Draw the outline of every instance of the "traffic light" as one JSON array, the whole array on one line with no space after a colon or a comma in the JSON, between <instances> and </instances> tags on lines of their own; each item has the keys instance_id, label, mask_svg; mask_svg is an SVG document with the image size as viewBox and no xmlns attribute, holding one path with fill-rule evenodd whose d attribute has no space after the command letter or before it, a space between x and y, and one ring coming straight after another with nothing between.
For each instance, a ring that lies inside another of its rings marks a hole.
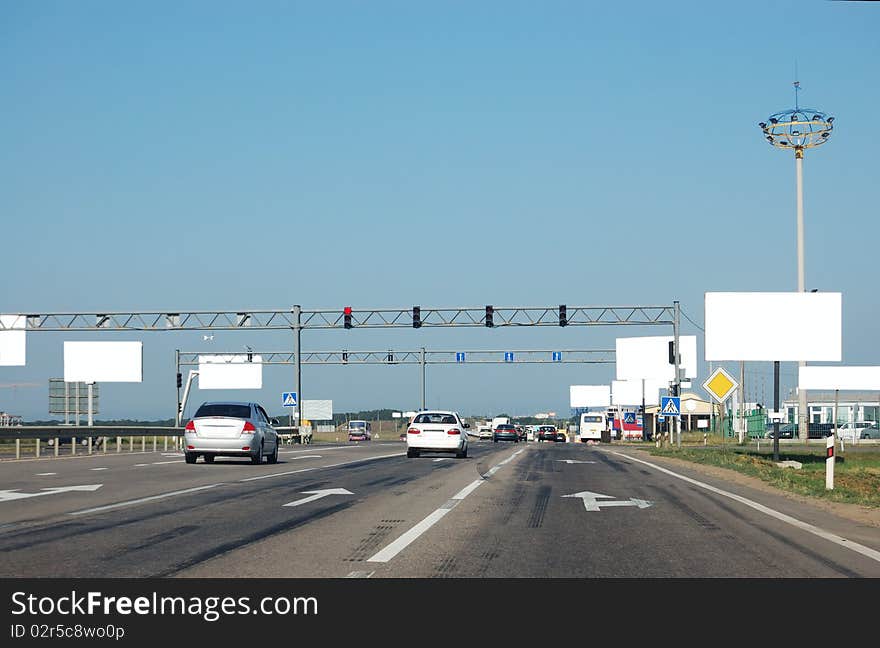
<instances>
[{"instance_id":1,"label":"traffic light","mask_svg":"<svg viewBox=\"0 0 880 648\"><path fill-rule=\"evenodd\" d=\"M389 350L387 356L386 360L389 364L393 364L394 362L394 355L392 350Z\"/></svg>"},{"instance_id":2,"label":"traffic light","mask_svg":"<svg viewBox=\"0 0 880 648\"><path fill-rule=\"evenodd\" d=\"M177 387L178 389L182 387L182 374L178 372L176 376Z\"/></svg>"},{"instance_id":3,"label":"traffic light","mask_svg":"<svg viewBox=\"0 0 880 648\"><path fill-rule=\"evenodd\" d=\"M347 350L343 350L342 353L342 359L343 363L347 363L348 361L348 352Z\"/></svg>"},{"instance_id":4,"label":"traffic light","mask_svg":"<svg viewBox=\"0 0 880 648\"><path fill-rule=\"evenodd\" d=\"M674 341L670 340L668 343L668 364L675 364L675 348Z\"/></svg>"},{"instance_id":5,"label":"traffic light","mask_svg":"<svg viewBox=\"0 0 880 648\"><path fill-rule=\"evenodd\" d=\"M352 329L352 309L349 305L344 308L344 329Z\"/></svg>"},{"instance_id":6,"label":"traffic light","mask_svg":"<svg viewBox=\"0 0 880 648\"><path fill-rule=\"evenodd\" d=\"M567 326L568 322L567 317L567 309L566 305L559 305L559 325L563 327Z\"/></svg>"},{"instance_id":7,"label":"traffic light","mask_svg":"<svg viewBox=\"0 0 880 648\"><path fill-rule=\"evenodd\" d=\"M414 306L412 310L412 324L413 328L420 328L422 325L420 311L420 306Z\"/></svg>"},{"instance_id":8,"label":"traffic light","mask_svg":"<svg viewBox=\"0 0 880 648\"><path fill-rule=\"evenodd\" d=\"M494 313L494 307L488 304L485 308L485 327L493 327L494 325L493 317Z\"/></svg>"}]
</instances>

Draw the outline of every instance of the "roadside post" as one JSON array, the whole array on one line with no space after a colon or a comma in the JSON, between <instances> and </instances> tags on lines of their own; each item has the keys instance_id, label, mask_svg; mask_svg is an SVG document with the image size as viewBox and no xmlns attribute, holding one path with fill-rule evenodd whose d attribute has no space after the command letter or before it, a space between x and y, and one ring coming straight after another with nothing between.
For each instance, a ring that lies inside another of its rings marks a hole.
<instances>
[{"instance_id":1,"label":"roadside post","mask_svg":"<svg viewBox=\"0 0 880 648\"><path fill-rule=\"evenodd\" d=\"M835 441L834 436L826 437L826 490L833 490L834 486L834 473L835 457L834 453Z\"/></svg>"}]
</instances>

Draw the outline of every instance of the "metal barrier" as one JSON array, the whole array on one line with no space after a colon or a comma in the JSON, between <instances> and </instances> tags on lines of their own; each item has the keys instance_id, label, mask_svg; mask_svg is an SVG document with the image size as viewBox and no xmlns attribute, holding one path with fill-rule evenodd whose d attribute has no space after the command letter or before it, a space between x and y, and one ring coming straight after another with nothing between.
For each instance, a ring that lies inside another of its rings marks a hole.
<instances>
[{"instance_id":1,"label":"metal barrier","mask_svg":"<svg viewBox=\"0 0 880 648\"><path fill-rule=\"evenodd\" d=\"M152 450L157 451L157 437L163 437L163 450L169 450L169 439L172 440L173 450L180 450L184 429L179 427L62 426L18 426L13 428L0 429L0 443L7 441L14 441L15 458L20 459L23 455L23 442L33 441L33 456L37 458L41 457L43 440L53 448L55 457L60 456L60 445L68 443L72 446L70 456L76 456L78 443L82 443L86 448L86 455L94 455L98 449L103 454L107 454L107 447L115 436L116 442L116 452L122 452L122 439L128 436L128 452L135 452L135 438L141 438L140 452L147 452L147 438L152 436Z\"/></svg>"}]
</instances>

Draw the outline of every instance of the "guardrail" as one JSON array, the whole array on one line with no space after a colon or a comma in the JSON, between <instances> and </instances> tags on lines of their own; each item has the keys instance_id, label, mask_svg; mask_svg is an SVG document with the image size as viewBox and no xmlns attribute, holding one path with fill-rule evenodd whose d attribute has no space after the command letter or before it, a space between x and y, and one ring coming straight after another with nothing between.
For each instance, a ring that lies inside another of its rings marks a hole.
<instances>
[{"instance_id":1,"label":"guardrail","mask_svg":"<svg viewBox=\"0 0 880 648\"><path fill-rule=\"evenodd\" d=\"M105 426L18 426L7 428L0 428L0 442L15 441L15 459L21 459L23 452L29 453L29 449L22 446L32 446L33 457L38 458L42 456L42 445L44 441L55 457L60 456L60 447L62 443L70 445L70 456L77 455L77 444L82 443L85 454L92 455L97 451L103 454L114 451L108 448L115 442L115 452L121 454L127 444L129 453L135 451L135 439L140 439L140 452L147 452L147 442L150 438L151 451L156 452L160 445L163 451L174 450L182 450L183 427ZM284 443L311 443L311 430L300 430L295 427L282 427L275 428Z\"/></svg>"},{"instance_id":2,"label":"guardrail","mask_svg":"<svg viewBox=\"0 0 880 648\"><path fill-rule=\"evenodd\" d=\"M150 437L152 452L157 452L160 438L163 451L169 450L169 439L172 451L182 449L183 427L106 426L17 426L10 428L0 428L0 442L14 441L16 459L22 458L23 446L33 445L33 456L37 458L41 457L43 441L54 451L54 456L59 456L61 443L70 443L71 456L76 456L78 443L82 443L86 454L91 455L98 451L107 455L115 437L115 453L122 453L127 438L128 452L135 452L135 439L140 438L140 452L147 452L147 441Z\"/></svg>"}]
</instances>

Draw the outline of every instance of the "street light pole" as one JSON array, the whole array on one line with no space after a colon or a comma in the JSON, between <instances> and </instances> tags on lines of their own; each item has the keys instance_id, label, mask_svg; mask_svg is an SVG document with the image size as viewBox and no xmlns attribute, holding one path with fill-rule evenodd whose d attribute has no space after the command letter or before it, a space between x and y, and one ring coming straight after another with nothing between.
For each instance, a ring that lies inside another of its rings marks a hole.
<instances>
[{"instance_id":1,"label":"street light pole","mask_svg":"<svg viewBox=\"0 0 880 648\"><path fill-rule=\"evenodd\" d=\"M799 108L798 93L801 89L799 81L794 81L795 108L775 113L769 117L767 121L759 124L765 137L771 145L778 148L794 150L796 167L797 235L797 254L798 292L805 293L805 258L803 196L803 163L804 153L807 148L815 148L827 142L833 129L834 118L821 111L810 108ZM809 420L807 391L798 388L798 435L801 440L807 440ZM806 365L805 361L799 361L799 367Z\"/></svg>"}]
</instances>

